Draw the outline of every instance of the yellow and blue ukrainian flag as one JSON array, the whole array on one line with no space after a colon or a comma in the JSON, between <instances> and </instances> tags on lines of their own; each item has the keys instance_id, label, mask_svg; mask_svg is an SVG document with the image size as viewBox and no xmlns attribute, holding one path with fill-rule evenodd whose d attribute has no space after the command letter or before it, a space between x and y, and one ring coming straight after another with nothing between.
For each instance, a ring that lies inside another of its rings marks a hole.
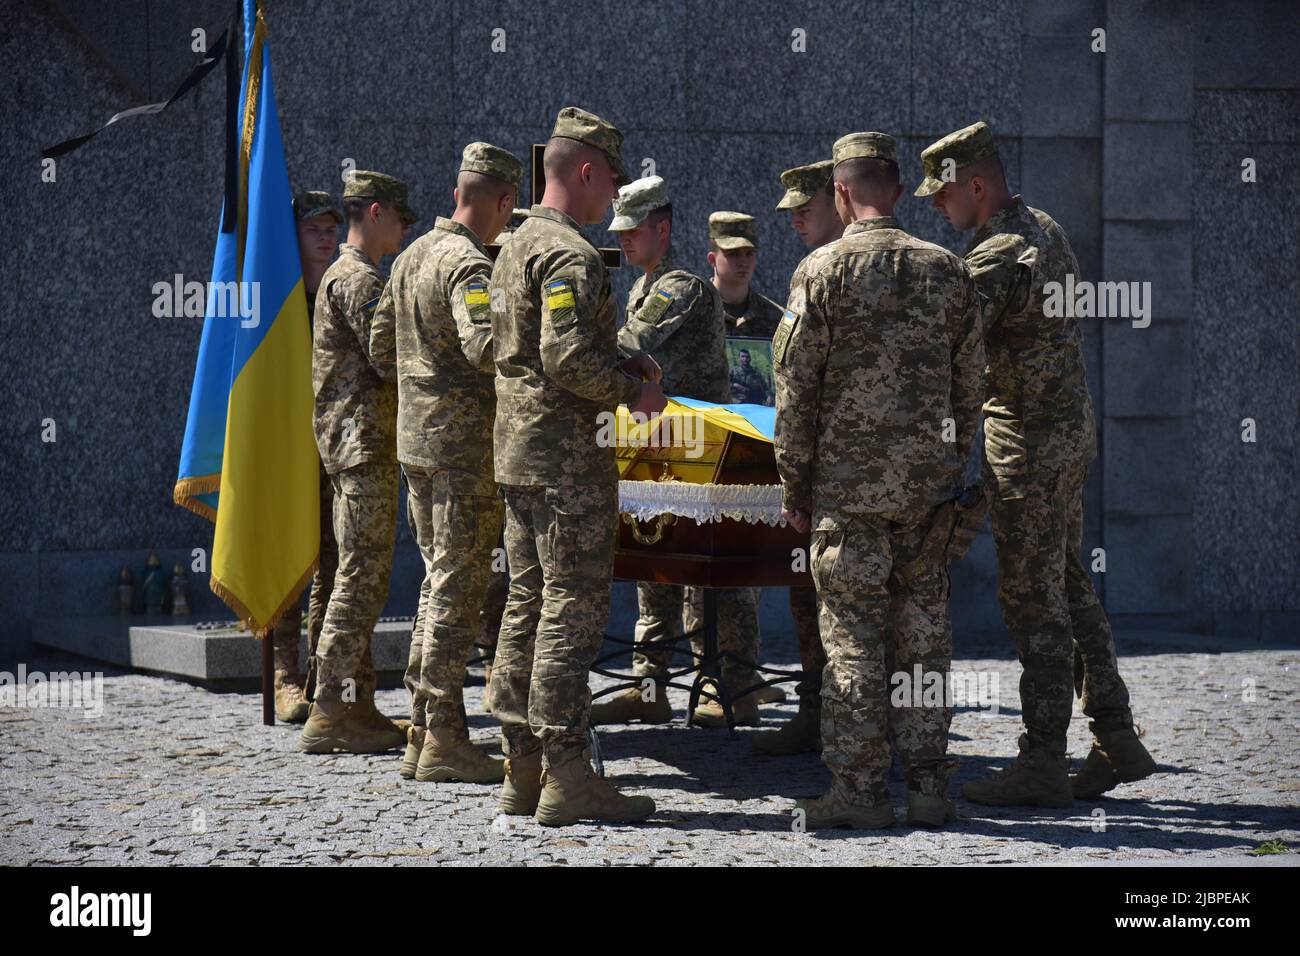
<instances>
[{"instance_id":1,"label":"yellow and blue ukrainian flag","mask_svg":"<svg viewBox=\"0 0 1300 956\"><path fill-rule=\"evenodd\" d=\"M707 402L685 397L669 397L669 408L664 411L674 411L673 405L693 411L703 417L707 423L768 443L774 443L775 408L770 406L730 403L721 404Z\"/></svg>"},{"instance_id":2,"label":"yellow and blue ukrainian flag","mask_svg":"<svg viewBox=\"0 0 1300 956\"><path fill-rule=\"evenodd\" d=\"M264 635L306 587L316 566L319 548L319 460L314 435L310 332L287 172L272 81L265 20L256 0L244 0L244 67L237 104L228 119L238 137L216 244L208 300L174 496L176 502L215 521L210 587L253 631ZM225 315L230 298L218 291L231 282L240 282L241 302L261 305L255 314Z\"/></svg>"},{"instance_id":3,"label":"yellow and blue ukrainian flag","mask_svg":"<svg viewBox=\"0 0 1300 956\"><path fill-rule=\"evenodd\" d=\"M641 459L640 449L661 439L666 421L693 419L686 434L695 435L705 449L712 448L715 453L712 457L702 453L693 468L688 461L678 461L673 477L688 482L700 483L714 480L715 465L720 459L726 444L728 431L769 444L774 444L775 408L751 404L719 404L678 396L668 396L663 415L646 422L631 418L626 406L620 405L616 412L618 443L616 449L620 477L626 477ZM668 435L677 430L670 424Z\"/></svg>"}]
</instances>

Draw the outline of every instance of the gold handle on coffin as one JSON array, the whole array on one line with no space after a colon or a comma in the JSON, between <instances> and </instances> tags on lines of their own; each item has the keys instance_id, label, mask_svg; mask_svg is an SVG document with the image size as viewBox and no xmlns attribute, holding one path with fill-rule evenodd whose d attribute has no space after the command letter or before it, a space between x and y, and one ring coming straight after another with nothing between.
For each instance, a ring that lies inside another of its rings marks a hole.
<instances>
[{"instance_id":1,"label":"gold handle on coffin","mask_svg":"<svg viewBox=\"0 0 1300 956\"><path fill-rule=\"evenodd\" d=\"M662 539L665 528L675 524L676 516L668 513L660 514L655 521L654 530L650 533L643 532L639 527L636 518L632 515L624 513L622 517L625 522L630 525L634 539L638 543L644 545L652 545L657 543Z\"/></svg>"}]
</instances>

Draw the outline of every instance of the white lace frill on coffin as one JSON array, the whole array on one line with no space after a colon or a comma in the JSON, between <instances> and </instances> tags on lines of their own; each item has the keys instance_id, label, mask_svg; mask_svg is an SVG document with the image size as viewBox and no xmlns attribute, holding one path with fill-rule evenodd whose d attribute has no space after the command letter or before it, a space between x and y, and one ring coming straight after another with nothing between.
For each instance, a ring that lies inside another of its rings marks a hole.
<instances>
[{"instance_id":1,"label":"white lace frill on coffin","mask_svg":"<svg viewBox=\"0 0 1300 956\"><path fill-rule=\"evenodd\" d=\"M781 486L748 484L701 484L678 481L647 481L623 480L619 483L619 510L640 520L650 520L667 513L694 520L700 523L716 521L726 518L754 523L762 522L771 526L783 526L787 523L781 517Z\"/></svg>"}]
</instances>

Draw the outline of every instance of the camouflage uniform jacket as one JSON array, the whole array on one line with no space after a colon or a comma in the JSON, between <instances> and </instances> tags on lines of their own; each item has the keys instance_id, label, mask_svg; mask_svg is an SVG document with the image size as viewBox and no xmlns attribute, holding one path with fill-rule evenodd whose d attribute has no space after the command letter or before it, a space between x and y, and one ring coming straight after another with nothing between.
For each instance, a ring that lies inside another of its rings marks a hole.
<instances>
[{"instance_id":1,"label":"camouflage uniform jacket","mask_svg":"<svg viewBox=\"0 0 1300 956\"><path fill-rule=\"evenodd\" d=\"M751 288L748 298L740 309L724 303L724 309L727 335L738 337L770 338L774 335L783 313L782 306Z\"/></svg>"},{"instance_id":2,"label":"camouflage uniform jacket","mask_svg":"<svg viewBox=\"0 0 1300 956\"><path fill-rule=\"evenodd\" d=\"M918 511L950 498L959 490L980 407L984 364L978 292L964 262L946 250L908 235L891 216L860 221L848 226L842 238L817 249L802 261L792 281L791 296L773 345L777 391L775 446L786 509L810 508L816 520L842 521L856 514Z\"/></svg>"},{"instance_id":3,"label":"camouflage uniform jacket","mask_svg":"<svg viewBox=\"0 0 1300 956\"><path fill-rule=\"evenodd\" d=\"M313 326L313 387L315 395L314 424L318 447L324 467L330 475L365 462L391 463L395 461L396 387L383 379L370 357L370 323L385 283L382 274L358 247L343 242L339 256L324 273L317 295Z\"/></svg>"},{"instance_id":4,"label":"camouflage uniform jacket","mask_svg":"<svg viewBox=\"0 0 1300 956\"><path fill-rule=\"evenodd\" d=\"M665 393L715 402L727 402L730 395L722 301L713 284L678 266L671 247L653 272L638 279L629 293L625 323L618 333L618 346L626 356L640 350L649 353L661 366L663 374L661 385Z\"/></svg>"},{"instance_id":5,"label":"camouflage uniform jacket","mask_svg":"<svg viewBox=\"0 0 1300 956\"><path fill-rule=\"evenodd\" d=\"M614 447L600 448L596 443L600 412L612 412L620 402L633 406L640 398L641 382L619 368L612 289L601 255L583 236L576 222L562 212L537 204L503 247L493 268L490 289L502 308L491 313L496 366L495 386L497 402L494 432L494 459L497 482L510 485L557 486L612 484L618 479Z\"/></svg>"},{"instance_id":6,"label":"camouflage uniform jacket","mask_svg":"<svg viewBox=\"0 0 1300 956\"><path fill-rule=\"evenodd\" d=\"M1096 456L1096 441L1093 408L1085 377L1081 333L1074 317L1045 315L1046 283L1064 283L1067 274L1078 276L1078 263L1062 228L1046 214L1031 208L1017 195L1010 205L993 216L974 236L964 257L984 298L988 300L986 316L987 394L985 405L985 454L989 466L998 478L1015 478L1033 468L1085 465Z\"/></svg>"},{"instance_id":7,"label":"camouflage uniform jacket","mask_svg":"<svg viewBox=\"0 0 1300 956\"><path fill-rule=\"evenodd\" d=\"M768 384L763 375L753 365L745 366L737 365L730 370L730 401L742 404L765 404L769 396Z\"/></svg>"},{"instance_id":8,"label":"camouflage uniform jacket","mask_svg":"<svg viewBox=\"0 0 1300 956\"><path fill-rule=\"evenodd\" d=\"M394 262L388 283L375 313L371 331L371 354L384 377L398 382L397 453L399 463L427 469L449 469L457 486L466 494L495 495L492 458L492 430L496 404L488 285L492 264L481 241L470 229L450 219L438 217L433 228L410 245Z\"/></svg>"}]
</instances>

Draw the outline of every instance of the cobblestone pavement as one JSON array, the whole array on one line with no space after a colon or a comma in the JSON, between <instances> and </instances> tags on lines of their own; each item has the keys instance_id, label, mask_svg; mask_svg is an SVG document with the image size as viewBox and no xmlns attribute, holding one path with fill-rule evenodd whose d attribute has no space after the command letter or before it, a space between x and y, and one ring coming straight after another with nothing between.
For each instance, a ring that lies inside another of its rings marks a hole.
<instances>
[{"instance_id":1,"label":"cobblestone pavement","mask_svg":"<svg viewBox=\"0 0 1300 956\"><path fill-rule=\"evenodd\" d=\"M183 682L131 673L105 672L103 717L90 719L69 708L0 706L0 864L299 864L486 863L651 864L1216 863L1295 865L1300 857L1300 651L1290 647L1225 644L1223 640L1175 635L1123 636L1121 667L1133 693L1135 715L1163 773L1115 792L1114 798L1061 811L1001 810L958 802L959 819L940 833L920 830L792 832L792 798L821 792L828 778L816 756L769 758L752 753L746 729L734 740L722 731L684 728L685 693L671 692L678 718L673 726L606 729L600 737L609 776L628 791L652 795L660 810L646 825L544 829L528 819L495 818L495 789L458 784L419 784L397 776L399 756L312 756L295 753L296 728L262 726L256 693L216 693ZM963 758L953 789L1013 755L1019 729L1018 666L1001 645L988 641L963 647L955 668L998 677L999 715L962 707L952 723L952 750ZM495 722L480 713L481 685L466 689L473 736L486 743L495 739ZM28 672L96 668L87 661L52 657L26 661ZM1076 712L1070 735L1073 756L1082 758L1089 742L1085 719ZM381 690L379 706L394 717L405 711L405 692ZM1283 840L1291 851L1261 858L1248 851L1269 840ZM764 724L772 727L794 711L793 703L764 708ZM789 660L792 649L770 648L768 655ZM890 786L900 804L906 793L897 779Z\"/></svg>"}]
</instances>

